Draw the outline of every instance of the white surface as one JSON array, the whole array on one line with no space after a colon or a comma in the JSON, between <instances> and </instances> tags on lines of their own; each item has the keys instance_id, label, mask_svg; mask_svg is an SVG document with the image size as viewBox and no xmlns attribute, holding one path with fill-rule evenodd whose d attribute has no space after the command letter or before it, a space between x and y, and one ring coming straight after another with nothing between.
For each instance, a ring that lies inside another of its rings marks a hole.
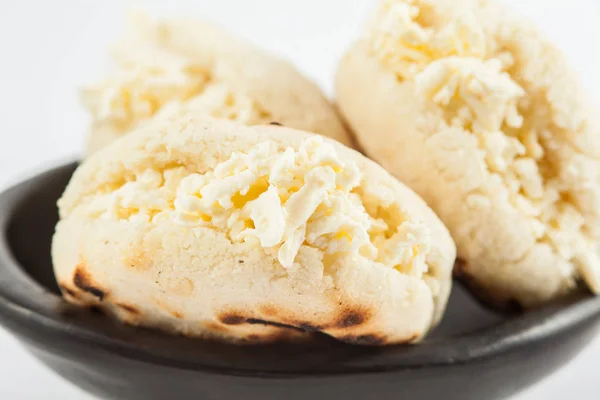
<instances>
[{"instance_id":1,"label":"white surface","mask_svg":"<svg viewBox=\"0 0 600 400\"><path fill-rule=\"evenodd\" d=\"M77 104L76 87L100 74L105 66L105 48L122 26L124 11L129 3L118 0L0 0L0 157L0 187L55 162L78 155L83 142L87 119ZM309 76L316 80L331 93L331 83L337 60L349 42L356 36L365 12L372 2L368 0L179 0L148 1L137 1L158 14L195 14L213 19L269 49L280 53L291 59ZM600 5L593 0L507 0L535 19L563 48L599 100L600 98ZM89 399L87 395L57 377L35 361L6 333L0 330L0 399ZM597 361L600 357L600 338L581 356L550 378L517 397L524 400L576 398L580 400L600 399L600 385L596 383Z\"/></svg>"}]
</instances>

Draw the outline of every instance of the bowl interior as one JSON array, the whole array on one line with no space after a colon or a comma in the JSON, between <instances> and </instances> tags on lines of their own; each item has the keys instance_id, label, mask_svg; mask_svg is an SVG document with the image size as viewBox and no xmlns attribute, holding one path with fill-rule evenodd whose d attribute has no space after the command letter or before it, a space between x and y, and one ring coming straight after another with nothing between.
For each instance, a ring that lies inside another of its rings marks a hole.
<instances>
[{"instance_id":1,"label":"bowl interior","mask_svg":"<svg viewBox=\"0 0 600 400\"><path fill-rule=\"evenodd\" d=\"M371 369L375 370L436 364L469 358L498 348L505 338L522 334L534 328L537 322L546 319L576 300L524 315L501 315L484 308L469 295L461 285L455 284L444 320L420 345L403 345L380 348L344 345L324 337L310 344L288 345L235 346L168 335L156 331L125 326L91 310L80 309L63 302L53 275L50 253L51 238L58 218L56 204L77 164L70 164L40 175L10 190L0 202L0 233L4 235L4 258L0 255L0 282L11 280L15 282L0 289L3 300L15 303L28 312L27 317L33 324L40 323L40 329L48 329L48 334L85 342L140 359L148 361L249 373L321 373L338 373L356 369ZM0 253L3 241L0 236Z\"/></svg>"}]
</instances>

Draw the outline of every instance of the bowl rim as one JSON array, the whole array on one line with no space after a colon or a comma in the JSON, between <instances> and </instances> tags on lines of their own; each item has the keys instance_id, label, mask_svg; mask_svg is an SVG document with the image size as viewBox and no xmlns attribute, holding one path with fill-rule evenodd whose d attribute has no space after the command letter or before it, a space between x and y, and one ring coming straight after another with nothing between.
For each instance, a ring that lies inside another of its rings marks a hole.
<instances>
[{"instance_id":1,"label":"bowl rim","mask_svg":"<svg viewBox=\"0 0 600 400\"><path fill-rule=\"evenodd\" d=\"M46 337L109 352L123 358L181 369L242 376L279 377L319 376L373 373L430 367L442 367L480 361L512 352L566 332L589 320L600 316L600 297L579 293L554 304L530 311L494 326L449 339L433 339L419 345L404 345L365 349L354 347L359 359L311 369L288 367L284 370L255 367L221 367L208 364L200 360L183 358L168 350L141 347L73 323L66 323L58 318L57 311L53 314L48 305L63 302L62 298L34 280L17 261L10 247L8 237L10 224L15 210L32 191L49 178L75 170L78 162L71 162L50 169L17 183L0 194L0 321L12 326L13 334L24 336L26 340L41 342L30 334L23 333L32 329ZM221 345L247 352L251 349L269 349L269 345L253 346ZM170 335L155 331L152 335L163 336L165 343L174 338ZM44 339L40 346L49 346ZM182 339L188 341L195 341L199 339Z\"/></svg>"}]
</instances>

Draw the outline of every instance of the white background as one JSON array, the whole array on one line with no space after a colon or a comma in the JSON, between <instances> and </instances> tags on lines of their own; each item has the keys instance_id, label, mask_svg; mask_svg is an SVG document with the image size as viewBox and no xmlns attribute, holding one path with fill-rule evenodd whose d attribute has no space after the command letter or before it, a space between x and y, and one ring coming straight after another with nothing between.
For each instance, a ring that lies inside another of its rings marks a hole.
<instances>
[{"instance_id":1,"label":"white background","mask_svg":"<svg viewBox=\"0 0 600 400\"><path fill-rule=\"evenodd\" d=\"M77 156L83 144L88 116L77 105L76 87L100 76L106 65L105 48L122 27L125 9L133 3L117 0L0 0L0 187L55 163ZM317 81L329 94L336 63L344 49L356 35L372 0L175 0L151 1L137 1L157 15L193 14L215 20L257 43L294 61L304 73ZM600 4L593 0L506 0L534 19L563 49L592 91L600 105ZM0 329L0 399L90 399L87 395L53 375L27 354L13 338ZM600 399L600 386L597 382L600 342L599 338L579 357L559 372L516 398L526 400L576 398L580 400Z\"/></svg>"}]
</instances>

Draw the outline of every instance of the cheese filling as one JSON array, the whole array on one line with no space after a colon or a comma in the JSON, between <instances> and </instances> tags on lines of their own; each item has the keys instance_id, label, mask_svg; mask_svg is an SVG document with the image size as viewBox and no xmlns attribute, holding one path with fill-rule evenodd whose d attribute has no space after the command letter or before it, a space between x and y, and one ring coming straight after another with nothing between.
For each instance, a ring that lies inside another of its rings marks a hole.
<instances>
[{"instance_id":1,"label":"cheese filling","mask_svg":"<svg viewBox=\"0 0 600 400\"><path fill-rule=\"evenodd\" d=\"M432 61L449 56L480 57L485 55L486 45L483 31L472 14L466 14L446 24L440 29L435 29L425 26L418 21L421 11L416 1L407 0L384 0L375 14L369 26L368 33L372 50L379 60L388 66L397 74L399 79L408 79L413 77Z\"/></svg>"},{"instance_id":2,"label":"cheese filling","mask_svg":"<svg viewBox=\"0 0 600 400\"><path fill-rule=\"evenodd\" d=\"M420 278L429 271L426 259L430 250L430 232L423 223L406 215L384 186L369 196L363 193L363 177L357 165L351 160L340 157L332 145L319 136L312 136L302 142L297 150L290 147L282 149L272 142L261 143L246 153L232 153L229 159L216 165L214 169L203 173L193 173L182 167L173 167L162 170L144 170L113 186L105 187L85 200L86 206L76 208L91 218L147 224L175 223L188 229L212 229L226 234L231 242L256 244L274 254L282 266L288 268L295 264L297 255L307 247L319 250L325 265L347 262L367 263L394 268L404 274Z\"/></svg>"},{"instance_id":3,"label":"cheese filling","mask_svg":"<svg viewBox=\"0 0 600 400\"><path fill-rule=\"evenodd\" d=\"M303 142L298 151L288 148L281 152L271 143L263 143L247 154L233 154L230 159L220 164L211 172L204 174L193 174L183 179L174 202L176 221L184 225L216 227L227 231L233 241L258 240L263 248L276 248L279 261L285 267L291 267L302 246L314 247L325 253L361 258L400 268L420 276L427 271L425 257L429 249L427 228L415 221L404 221L388 239L384 233L390 228L384 220L370 216L363 205L360 196L354 191L360 184L362 178L359 169L353 162L340 159L332 146L319 137L312 137Z\"/></svg>"},{"instance_id":4,"label":"cheese filling","mask_svg":"<svg viewBox=\"0 0 600 400\"><path fill-rule=\"evenodd\" d=\"M170 26L153 21L143 14L134 14L131 19L131 33L119 41L111 55L116 67L114 72L97 84L90 85L82 90L81 97L83 104L92 114L97 123L108 124L119 133L124 133L140 126L152 118L168 117L178 112L198 111L218 118L229 119L250 125L269 122L271 118L261 107L242 91L235 91L219 78L219 71L207 68L205 60L197 60L192 56L168 47L161 38L169 34Z\"/></svg>"}]
</instances>

